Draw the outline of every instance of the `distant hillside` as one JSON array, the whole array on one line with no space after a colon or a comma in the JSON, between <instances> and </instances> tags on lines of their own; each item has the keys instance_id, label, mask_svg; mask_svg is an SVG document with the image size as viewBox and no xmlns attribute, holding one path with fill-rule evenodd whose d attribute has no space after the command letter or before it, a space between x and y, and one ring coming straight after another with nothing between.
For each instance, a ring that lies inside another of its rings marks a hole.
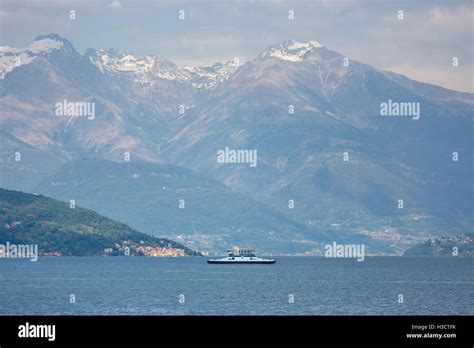
<instances>
[{"instance_id":1,"label":"distant hillside","mask_svg":"<svg viewBox=\"0 0 474 348\"><path fill-rule=\"evenodd\" d=\"M474 256L474 234L466 234L465 236L447 237L443 237L434 239L430 239L422 243L417 244L405 251L404 256L445 256L454 255L455 247L457 250L458 256Z\"/></svg>"},{"instance_id":2,"label":"distant hillside","mask_svg":"<svg viewBox=\"0 0 474 348\"><path fill-rule=\"evenodd\" d=\"M91 209L112 219L124 222L138 230L184 242L194 249L219 252L231 245L250 245L262 252L304 252L315 248L316 242L328 239L327 235L295 221L289 217L249 197L231 191L224 184L182 167L166 164L159 164L140 162L114 162L103 160L84 159L67 162L53 175L42 181L33 191L67 202L74 198L78 204Z\"/></svg>"},{"instance_id":3,"label":"distant hillside","mask_svg":"<svg viewBox=\"0 0 474 348\"><path fill-rule=\"evenodd\" d=\"M91 210L78 207L70 208L69 204L39 195L27 194L22 192L0 189L0 244L8 242L18 244L38 244L39 255L62 255L81 256L104 255L123 255L128 247L131 255L169 256L199 255L196 252L176 242L166 239L153 237L137 231L124 224L104 217Z\"/></svg>"}]
</instances>

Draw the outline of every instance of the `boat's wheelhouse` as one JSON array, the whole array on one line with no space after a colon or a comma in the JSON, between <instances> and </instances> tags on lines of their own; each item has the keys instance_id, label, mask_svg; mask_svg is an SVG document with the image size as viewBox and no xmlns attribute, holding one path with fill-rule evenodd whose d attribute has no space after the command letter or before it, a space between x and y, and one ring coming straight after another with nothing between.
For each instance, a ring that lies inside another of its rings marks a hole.
<instances>
[{"instance_id":1,"label":"boat's wheelhouse","mask_svg":"<svg viewBox=\"0 0 474 348\"><path fill-rule=\"evenodd\" d=\"M253 249L237 248L233 248L229 250L228 251L228 257L233 258L242 258L240 257L252 258L256 257Z\"/></svg>"}]
</instances>

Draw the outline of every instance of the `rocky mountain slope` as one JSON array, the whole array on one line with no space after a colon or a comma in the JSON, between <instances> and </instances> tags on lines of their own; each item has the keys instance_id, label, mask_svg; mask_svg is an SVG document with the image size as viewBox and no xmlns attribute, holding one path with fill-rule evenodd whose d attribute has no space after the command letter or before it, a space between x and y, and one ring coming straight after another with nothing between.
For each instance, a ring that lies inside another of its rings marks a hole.
<instances>
[{"instance_id":1,"label":"rocky mountain slope","mask_svg":"<svg viewBox=\"0 0 474 348\"><path fill-rule=\"evenodd\" d=\"M1 187L34 191L42 180L52 175L65 163L83 158L105 159L120 162L130 155L132 162L169 163L190 169L204 177L224 183L226 191L260 204L274 216L282 216L303 227L301 236L316 243L323 235L336 233L359 238L363 236L384 246L392 244L392 252L399 253L408 245L434 236L463 234L473 227L473 95L415 81L398 74L382 71L334 52L315 41L304 42L286 41L263 50L255 59L239 65L235 62L217 63L209 67L179 67L162 56L144 58L110 49L91 49L80 55L66 39L54 34L39 37L25 49L6 47L0 48L0 60L3 64L0 82L0 144L3 150L0 160ZM190 220L207 219L203 226L229 226L230 220L220 224L197 208L194 218L187 217L168 225L168 232L189 234ZM258 161L255 166L244 163L224 163L216 158L223 149L256 151ZM94 117L58 115L58 102L94 104ZM240 203L228 211L238 216L246 212ZM271 223L273 234L281 234L278 225ZM402 115L393 115L394 106L402 111ZM156 220L151 219L147 229L152 229Z\"/></svg>"}]
</instances>

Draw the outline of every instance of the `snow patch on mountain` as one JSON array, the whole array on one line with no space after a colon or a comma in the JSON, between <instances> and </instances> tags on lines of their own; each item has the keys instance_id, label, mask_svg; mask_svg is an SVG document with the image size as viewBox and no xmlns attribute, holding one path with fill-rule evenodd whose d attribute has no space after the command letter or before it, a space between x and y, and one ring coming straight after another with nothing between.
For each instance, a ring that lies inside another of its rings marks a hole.
<instances>
[{"instance_id":1,"label":"snow patch on mountain","mask_svg":"<svg viewBox=\"0 0 474 348\"><path fill-rule=\"evenodd\" d=\"M289 40L277 45L271 46L266 50L260 54L260 57L263 58L269 57L289 61L295 62L302 61L307 53L319 48L324 47L316 41L298 42L291 40Z\"/></svg>"},{"instance_id":2,"label":"snow patch on mountain","mask_svg":"<svg viewBox=\"0 0 474 348\"><path fill-rule=\"evenodd\" d=\"M123 74L121 73L129 74L133 79L137 83L147 87L153 86L156 79L163 79L188 83L198 89L212 90L220 83L229 78L236 70L238 66L232 62L223 63L217 63L211 66L196 67L190 66L186 66L180 70L174 63L160 56L148 56L142 59L137 57L130 53L120 53L114 49L105 50L101 49L95 50L90 49L86 53L93 64L97 66L102 73Z\"/></svg>"},{"instance_id":3,"label":"snow patch on mountain","mask_svg":"<svg viewBox=\"0 0 474 348\"><path fill-rule=\"evenodd\" d=\"M39 55L50 52L54 50L60 50L63 46L63 41L47 37L40 37L25 48L16 48L8 46L0 46L0 79L4 79L8 73L21 66L33 62Z\"/></svg>"},{"instance_id":4,"label":"snow patch on mountain","mask_svg":"<svg viewBox=\"0 0 474 348\"><path fill-rule=\"evenodd\" d=\"M39 40L33 42L27 47L27 51L28 51L34 54L39 54L45 52L50 52L50 51L59 49L63 47L63 42L58 40L47 38Z\"/></svg>"},{"instance_id":5,"label":"snow patch on mountain","mask_svg":"<svg viewBox=\"0 0 474 348\"><path fill-rule=\"evenodd\" d=\"M223 82L229 78L238 68L238 64L232 61L229 61L225 63L216 63L212 66L194 67L190 66L186 66L182 69L187 75L187 77L195 88L199 89L214 90L218 84Z\"/></svg>"},{"instance_id":6,"label":"snow patch on mountain","mask_svg":"<svg viewBox=\"0 0 474 348\"><path fill-rule=\"evenodd\" d=\"M124 73L130 75L134 81L145 86L152 86L155 79L178 80L180 79L176 65L170 61L160 56L147 56L143 58L139 58L130 53L120 53L114 49L105 50L101 49L89 49L86 53L90 60L102 73L119 74Z\"/></svg>"}]
</instances>

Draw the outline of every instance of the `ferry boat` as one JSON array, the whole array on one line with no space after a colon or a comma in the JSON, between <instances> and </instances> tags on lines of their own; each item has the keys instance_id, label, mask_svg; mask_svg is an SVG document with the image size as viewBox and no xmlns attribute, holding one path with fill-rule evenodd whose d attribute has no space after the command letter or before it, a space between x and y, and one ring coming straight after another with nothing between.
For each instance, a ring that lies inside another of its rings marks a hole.
<instances>
[{"instance_id":1,"label":"ferry boat","mask_svg":"<svg viewBox=\"0 0 474 348\"><path fill-rule=\"evenodd\" d=\"M207 260L207 263L212 264L273 264L277 261L273 259L268 259L262 258L255 256L253 249L245 248L241 248L235 247L227 251L228 256L223 258L217 259L211 259Z\"/></svg>"}]
</instances>

